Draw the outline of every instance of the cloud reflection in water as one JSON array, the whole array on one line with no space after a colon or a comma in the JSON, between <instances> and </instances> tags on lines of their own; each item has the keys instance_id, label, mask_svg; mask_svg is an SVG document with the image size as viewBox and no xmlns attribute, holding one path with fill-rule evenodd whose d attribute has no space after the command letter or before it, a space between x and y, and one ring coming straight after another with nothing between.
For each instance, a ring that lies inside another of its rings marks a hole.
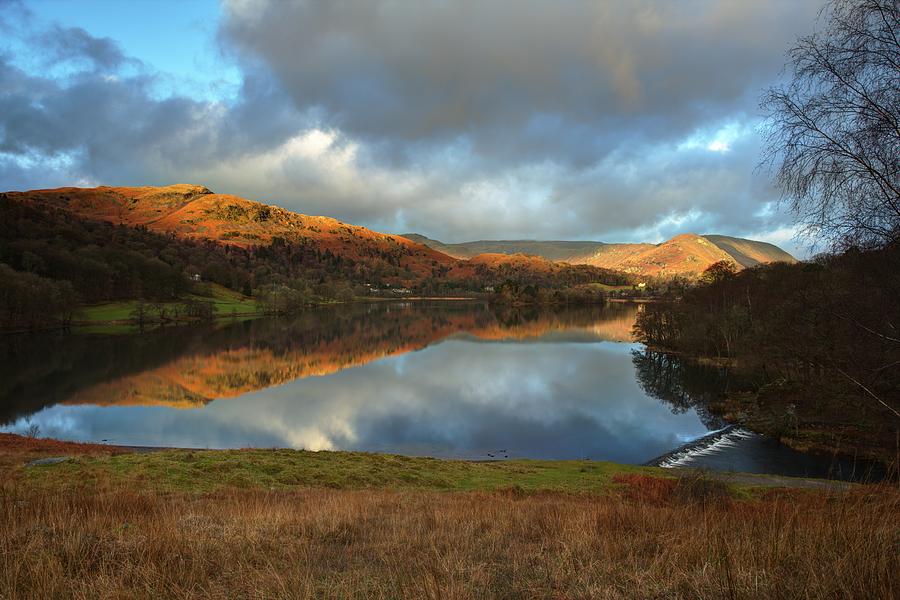
<instances>
[{"instance_id":1,"label":"cloud reflection in water","mask_svg":"<svg viewBox=\"0 0 900 600\"><path fill-rule=\"evenodd\" d=\"M282 447L353 450L467 457L501 456L504 449L510 457L574 459L587 458L642 463L707 430L693 411L674 415L669 407L644 393L636 382L630 344L613 342L601 323L561 325L557 318L552 325L525 335L509 335L510 327L490 328L463 328L446 338L426 341L418 351L379 354L380 358L319 376L307 376L181 410L172 406L69 404L56 404L15 420L6 430L21 431L36 422L43 435L78 440L109 440L117 444L198 447ZM625 314L619 309L594 318L620 320L633 318L633 308ZM156 379L184 362L183 358L153 370ZM98 396L95 390L118 390L107 383L87 389L89 398ZM182 367L178 377L184 380L193 367ZM144 372L123 380L141 382ZM194 365L211 359L191 356Z\"/></svg>"}]
</instances>

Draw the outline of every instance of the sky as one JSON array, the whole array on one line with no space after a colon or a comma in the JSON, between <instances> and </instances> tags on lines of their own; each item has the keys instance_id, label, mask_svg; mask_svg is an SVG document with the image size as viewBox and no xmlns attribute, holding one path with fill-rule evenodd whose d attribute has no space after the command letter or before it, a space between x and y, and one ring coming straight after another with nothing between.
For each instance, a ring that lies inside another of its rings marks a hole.
<instances>
[{"instance_id":1,"label":"sky","mask_svg":"<svg viewBox=\"0 0 900 600\"><path fill-rule=\"evenodd\" d=\"M822 0L595 0L402 1L398 0L203 0L118 2L113 0L0 0L0 189L15 190L64 186L202 184L210 189L394 233L417 232L449 243L480 239L574 239L612 242L661 241L683 232L735 235L774 242L800 256L806 254L765 168L759 168L763 128L759 97L782 78L787 48L799 37L813 33Z\"/></svg>"}]
</instances>

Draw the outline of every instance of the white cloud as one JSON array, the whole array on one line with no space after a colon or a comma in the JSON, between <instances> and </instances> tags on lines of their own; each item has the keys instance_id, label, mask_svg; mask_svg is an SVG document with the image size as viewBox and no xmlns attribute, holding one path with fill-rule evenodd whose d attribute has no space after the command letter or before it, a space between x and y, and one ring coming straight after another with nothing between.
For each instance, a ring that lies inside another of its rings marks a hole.
<instances>
[{"instance_id":1,"label":"white cloud","mask_svg":"<svg viewBox=\"0 0 900 600\"><path fill-rule=\"evenodd\" d=\"M686 151L704 149L710 152L723 153L731 151L734 144L743 138L754 135L758 122L744 123L740 121L730 121L717 127L708 127L699 129L677 145L678 151Z\"/></svg>"}]
</instances>

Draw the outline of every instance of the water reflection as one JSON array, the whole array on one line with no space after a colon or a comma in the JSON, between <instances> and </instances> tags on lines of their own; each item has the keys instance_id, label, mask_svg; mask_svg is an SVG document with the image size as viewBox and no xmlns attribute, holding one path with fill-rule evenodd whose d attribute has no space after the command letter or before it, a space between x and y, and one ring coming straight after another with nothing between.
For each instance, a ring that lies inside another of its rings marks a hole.
<instances>
[{"instance_id":1,"label":"water reflection","mask_svg":"<svg viewBox=\"0 0 900 600\"><path fill-rule=\"evenodd\" d=\"M695 411L699 417L710 430L723 428L726 424L722 418L709 412L708 405L721 399L733 383L733 378L726 369L700 366L682 361L671 355L644 349L632 350L632 359L635 369L635 375L641 387L648 395L658 399L669 405L674 412Z\"/></svg>"},{"instance_id":2,"label":"water reflection","mask_svg":"<svg viewBox=\"0 0 900 600\"><path fill-rule=\"evenodd\" d=\"M72 337L18 342L17 349L5 348L1 415L7 430L22 431L35 422L45 435L78 440L108 440L120 444L205 447L284 446L317 449L348 449L466 457L495 457L591 458L640 463L708 430L694 409L674 412L643 391L634 378L629 333L637 307L625 304L564 310L496 310L474 303L359 305L312 312L293 320L260 320L203 328L178 328L133 337Z\"/></svg>"},{"instance_id":3,"label":"water reflection","mask_svg":"<svg viewBox=\"0 0 900 600\"><path fill-rule=\"evenodd\" d=\"M711 430L721 430L716 433L674 449L650 463L662 466L756 473L771 473L783 475L867 481L881 479L886 475L883 466L842 456L806 454L794 450L777 441L734 426L728 427L722 418L710 412L709 407L721 401L729 392L755 390L763 383L758 374L736 373L725 368L702 365L680 360L676 357L645 349L634 349L632 353L635 374L643 390L650 396L658 399L677 412L693 412Z\"/></svg>"}]
</instances>

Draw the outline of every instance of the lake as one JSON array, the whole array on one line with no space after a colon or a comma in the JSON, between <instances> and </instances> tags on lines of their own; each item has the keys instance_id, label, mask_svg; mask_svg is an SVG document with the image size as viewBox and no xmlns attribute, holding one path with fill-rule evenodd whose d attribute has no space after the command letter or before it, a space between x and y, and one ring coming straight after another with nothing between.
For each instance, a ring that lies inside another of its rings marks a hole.
<instances>
[{"instance_id":1,"label":"lake","mask_svg":"<svg viewBox=\"0 0 900 600\"><path fill-rule=\"evenodd\" d=\"M723 429L725 424L704 410L704 399L723 393L728 379L717 371L691 372L668 357L648 352L629 338L639 304L625 303L573 308L498 308L476 301L417 302L413 301L345 305L311 310L294 318L223 321L208 325L170 327L140 334L105 335L65 334L7 336L0 341L0 431L22 433L36 430L40 436L123 445L204 448L281 447L315 450L351 450L488 460L512 458L589 459L642 464L667 454L662 464L799 475L828 475L836 462L798 454L775 442L741 430Z\"/></svg>"}]
</instances>

